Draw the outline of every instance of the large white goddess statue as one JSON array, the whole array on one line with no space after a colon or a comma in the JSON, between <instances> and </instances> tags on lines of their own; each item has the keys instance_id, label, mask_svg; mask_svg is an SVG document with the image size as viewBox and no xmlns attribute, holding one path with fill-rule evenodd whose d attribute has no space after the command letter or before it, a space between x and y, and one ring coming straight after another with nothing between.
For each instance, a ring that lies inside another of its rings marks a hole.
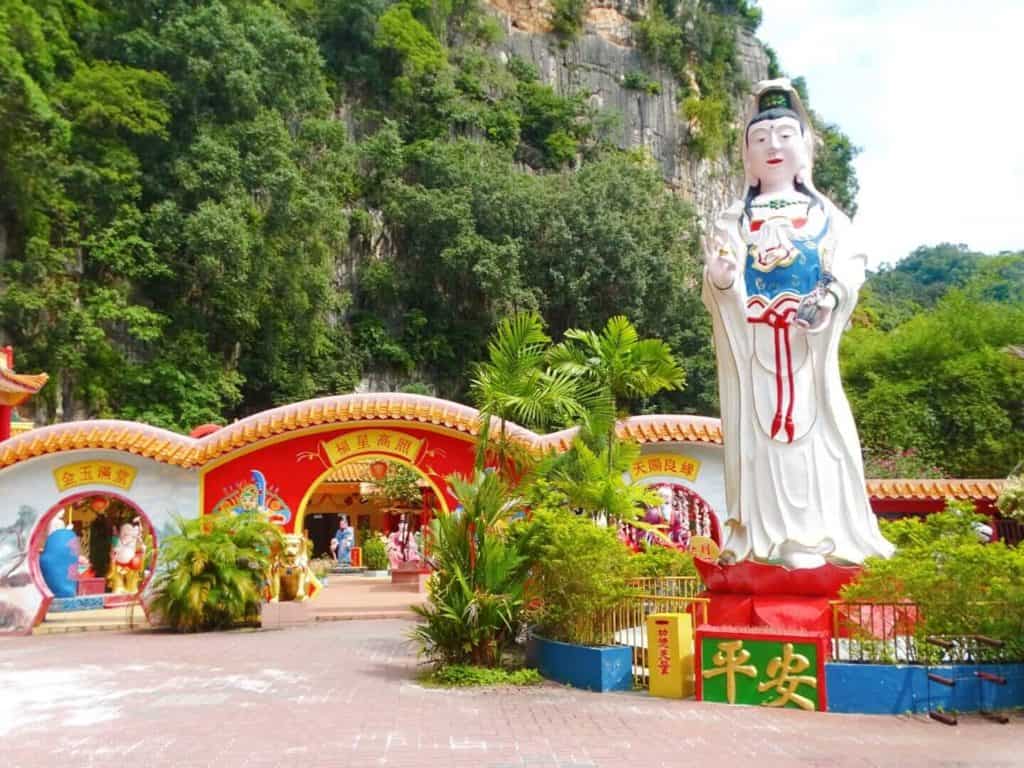
<instances>
[{"instance_id":1,"label":"large white goddess statue","mask_svg":"<svg viewBox=\"0 0 1024 768\"><path fill-rule=\"evenodd\" d=\"M839 378L838 346L864 280L865 258L854 249L851 221L812 186L814 138L808 116L788 79L758 83L741 141L747 192L721 215L706 241L703 298L711 314L718 369L724 447L727 510L721 564L749 560L780 564L790 569L861 563L868 555L890 556L894 547L882 537L868 500L857 430Z\"/></svg>"}]
</instances>

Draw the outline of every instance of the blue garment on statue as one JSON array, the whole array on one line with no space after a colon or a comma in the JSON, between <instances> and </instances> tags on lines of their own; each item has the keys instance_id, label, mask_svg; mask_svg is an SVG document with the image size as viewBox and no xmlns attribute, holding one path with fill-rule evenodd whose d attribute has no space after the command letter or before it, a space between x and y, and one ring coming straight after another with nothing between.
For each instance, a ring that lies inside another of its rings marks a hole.
<instances>
[{"instance_id":1,"label":"blue garment on statue","mask_svg":"<svg viewBox=\"0 0 1024 768\"><path fill-rule=\"evenodd\" d=\"M748 297L760 296L769 304L780 294L789 293L801 296L809 294L821 279L822 266L818 247L830 228L827 220L820 233L815 237L804 239L794 239L790 242L799 253L792 263L785 267L779 267L766 272L757 269L753 266L756 256L748 255L744 275Z\"/></svg>"},{"instance_id":2,"label":"blue garment on statue","mask_svg":"<svg viewBox=\"0 0 1024 768\"><path fill-rule=\"evenodd\" d=\"M338 564L351 565L351 552L354 542L354 536L351 528L339 529L335 533L334 538L337 543L337 547L336 551Z\"/></svg>"}]
</instances>

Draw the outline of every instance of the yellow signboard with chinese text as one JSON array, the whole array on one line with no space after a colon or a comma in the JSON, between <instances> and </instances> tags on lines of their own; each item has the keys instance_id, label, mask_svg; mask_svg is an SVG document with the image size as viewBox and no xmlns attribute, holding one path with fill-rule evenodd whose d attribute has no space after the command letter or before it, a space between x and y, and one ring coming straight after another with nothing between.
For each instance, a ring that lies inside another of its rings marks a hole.
<instances>
[{"instance_id":1,"label":"yellow signboard with chinese text","mask_svg":"<svg viewBox=\"0 0 1024 768\"><path fill-rule=\"evenodd\" d=\"M393 455L415 464L424 442L400 431L381 429L367 429L346 434L322 444L332 466L336 466L355 456L374 453Z\"/></svg>"},{"instance_id":2,"label":"yellow signboard with chinese text","mask_svg":"<svg viewBox=\"0 0 1024 768\"><path fill-rule=\"evenodd\" d=\"M632 463L630 471L631 477L635 481L648 477L665 475L681 477L691 481L695 481L700 470L701 462L694 458L679 454L662 453L641 456Z\"/></svg>"},{"instance_id":3,"label":"yellow signboard with chinese text","mask_svg":"<svg viewBox=\"0 0 1024 768\"><path fill-rule=\"evenodd\" d=\"M55 469L53 473L58 490L62 492L74 487L94 484L107 485L127 491L132 485L137 474L137 470L129 465L113 461L95 460L66 465Z\"/></svg>"},{"instance_id":4,"label":"yellow signboard with chinese text","mask_svg":"<svg viewBox=\"0 0 1024 768\"><path fill-rule=\"evenodd\" d=\"M687 698L694 694L694 645L692 616L684 613L660 613L649 615L647 621L648 664L650 679L649 691L652 696L668 698Z\"/></svg>"}]
</instances>

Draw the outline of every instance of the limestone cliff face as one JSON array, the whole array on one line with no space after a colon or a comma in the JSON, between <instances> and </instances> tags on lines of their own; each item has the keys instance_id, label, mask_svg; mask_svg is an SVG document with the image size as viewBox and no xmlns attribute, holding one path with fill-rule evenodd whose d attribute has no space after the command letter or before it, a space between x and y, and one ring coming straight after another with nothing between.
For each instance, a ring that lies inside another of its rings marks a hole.
<instances>
[{"instance_id":1,"label":"limestone cliff face","mask_svg":"<svg viewBox=\"0 0 1024 768\"><path fill-rule=\"evenodd\" d=\"M646 147L661 167L666 182L693 205L705 222L739 193L740 175L725 158L705 160L686 152L689 127L680 112L681 90L675 77L654 67L633 45L632 19L642 18L648 11L648 0L592 0L588 3L583 34L568 43L551 33L551 0L486 0L504 26L506 35L500 46L505 57L517 56L532 63L539 70L541 79L562 94L586 93L595 107L619 112L623 117L615 139L622 148ZM767 77L768 59L756 39L742 32L738 42L743 76L752 83ZM657 95L623 86L626 73L642 72L661 86Z\"/></svg>"}]
</instances>

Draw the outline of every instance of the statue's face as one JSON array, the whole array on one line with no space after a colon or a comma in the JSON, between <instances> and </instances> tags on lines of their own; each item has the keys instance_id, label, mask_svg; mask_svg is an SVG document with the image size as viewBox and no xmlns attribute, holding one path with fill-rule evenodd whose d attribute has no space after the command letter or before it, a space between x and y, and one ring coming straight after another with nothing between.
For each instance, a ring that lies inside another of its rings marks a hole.
<instances>
[{"instance_id":1,"label":"statue's face","mask_svg":"<svg viewBox=\"0 0 1024 768\"><path fill-rule=\"evenodd\" d=\"M756 123L748 129L747 140L747 149L748 175L772 186L791 183L797 174L807 163L806 149L798 120L788 116L772 120L767 120Z\"/></svg>"}]
</instances>

